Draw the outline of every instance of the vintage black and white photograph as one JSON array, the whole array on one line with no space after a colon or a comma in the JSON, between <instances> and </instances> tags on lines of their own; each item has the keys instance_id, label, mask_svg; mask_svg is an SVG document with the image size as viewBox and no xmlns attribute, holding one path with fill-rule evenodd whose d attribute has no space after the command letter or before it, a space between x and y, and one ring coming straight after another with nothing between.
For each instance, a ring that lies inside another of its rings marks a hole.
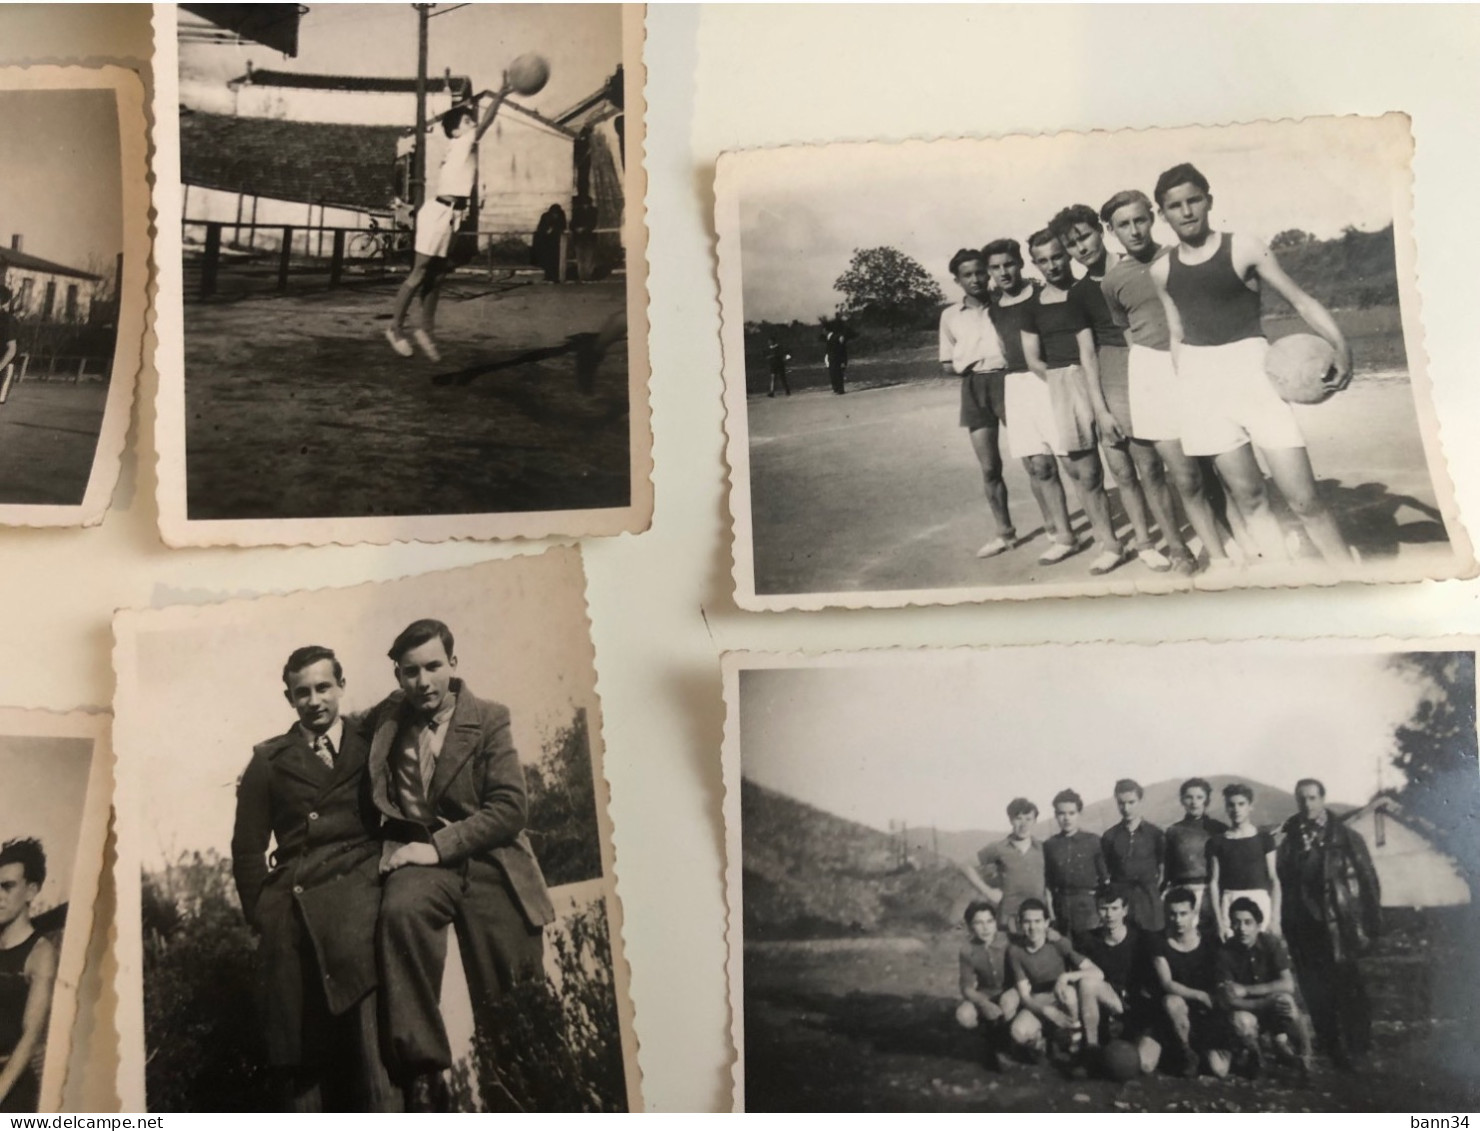
<instances>
[{"instance_id":1,"label":"vintage black and white photograph","mask_svg":"<svg viewBox=\"0 0 1480 1131\"><path fill-rule=\"evenodd\" d=\"M1404 115L991 139L794 146L722 154L716 188L737 601L747 609L885 606L1010 598L1408 580L1469 575L1476 565L1454 507L1425 372L1411 216L1411 136Z\"/></svg>"},{"instance_id":2,"label":"vintage black and white photograph","mask_svg":"<svg viewBox=\"0 0 1480 1131\"><path fill-rule=\"evenodd\" d=\"M0 1112L29 1113L60 1110L78 1007L78 984L82 976L103 864L110 803L108 716L0 709L0 771L7 785L0 831Z\"/></svg>"},{"instance_id":3,"label":"vintage black and white photograph","mask_svg":"<svg viewBox=\"0 0 1480 1131\"><path fill-rule=\"evenodd\" d=\"M1131 1112L1472 1111L1480 1097L1476 815L1480 810L1472 640L1059 646L795 656L737 653L726 657L725 801L737 1108L752 1111L984 1111ZM1064 711L1062 700L1093 688L1088 710Z\"/></svg>"},{"instance_id":4,"label":"vintage black and white photograph","mask_svg":"<svg viewBox=\"0 0 1480 1131\"><path fill-rule=\"evenodd\" d=\"M159 414L161 531L172 545L367 542L611 534L646 529L651 510L642 152L641 8L614 4L158 5L157 203L161 219L161 387Z\"/></svg>"},{"instance_id":5,"label":"vintage black and white photograph","mask_svg":"<svg viewBox=\"0 0 1480 1131\"><path fill-rule=\"evenodd\" d=\"M0 161L7 172L0 188L0 499L0 524L33 526L92 525L102 521L116 484L142 354L149 250L143 87L136 74L118 67L19 67L0 69Z\"/></svg>"},{"instance_id":6,"label":"vintage black and white photograph","mask_svg":"<svg viewBox=\"0 0 1480 1131\"><path fill-rule=\"evenodd\" d=\"M120 1098L128 1111L640 1111L641 1099L602 764L600 719L579 552L567 549L375 585L120 615L115 625L117 690Z\"/></svg>"}]
</instances>

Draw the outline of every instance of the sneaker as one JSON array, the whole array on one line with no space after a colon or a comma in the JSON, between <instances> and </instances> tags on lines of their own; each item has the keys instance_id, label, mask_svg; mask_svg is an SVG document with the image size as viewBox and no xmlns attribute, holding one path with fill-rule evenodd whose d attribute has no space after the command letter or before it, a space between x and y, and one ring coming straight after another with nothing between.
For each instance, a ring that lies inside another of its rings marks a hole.
<instances>
[{"instance_id":1,"label":"sneaker","mask_svg":"<svg viewBox=\"0 0 1480 1131\"><path fill-rule=\"evenodd\" d=\"M391 328L386 328L385 337L393 350L399 355L406 358L414 357L414 350L410 341Z\"/></svg>"},{"instance_id":2,"label":"sneaker","mask_svg":"<svg viewBox=\"0 0 1480 1131\"><path fill-rule=\"evenodd\" d=\"M1089 572L1092 576L1099 576L1110 573L1126 562L1127 558L1122 550L1104 550L1090 565Z\"/></svg>"},{"instance_id":3,"label":"sneaker","mask_svg":"<svg viewBox=\"0 0 1480 1131\"><path fill-rule=\"evenodd\" d=\"M434 362L441 361L441 355L434 341L426 331L418 328L412 331L412 338L421 349L428 359Z\"/></svg>"},{"instance_id":4,"label":"sneaker","mask_svg":"<svg viewBox=\"0 0 1480 1131\"><path fill-rule=\"evenodd\" d=\"M1153 546L1137 546L1135 553L1139 561L1154 572L1167 572L1173 567L1170 559Z\"/></svg>"},{"instance_id":5,"label":"sneaker","mask_svg":"<svg viewBox=\"0 0 1480 1131\"><path fill-rule=\"evenodd\" d=\"M1046 551L1038 557L1038 563L1042 565L1051 565L1061 562L1077 553L1079 549L1078 543L1065 543L1054 540Z\"/></svg>"},{"instance_id":6,"label":"sneaker","mask_svg":"<svg viewBox=\"0 0 1480 1131\"><path fill-rule=\"evenodd\" d=\"M1170 551L1169 555L1172 572L1185 576L1194 576L1198 571L1198 560L1187 548Z\"/></svg>"},{"instance_id":7,"label":"sneaker","mask_svg":"<svg viewBox=\"0 0 1480 1131\"><path fill-rule=\"evenodd\" d=\"M1016 536L1013 531L990 540L977 550L975 556L980 559L995 557L1013 548L1016 543Z\"/></svg>"}]
</instances>

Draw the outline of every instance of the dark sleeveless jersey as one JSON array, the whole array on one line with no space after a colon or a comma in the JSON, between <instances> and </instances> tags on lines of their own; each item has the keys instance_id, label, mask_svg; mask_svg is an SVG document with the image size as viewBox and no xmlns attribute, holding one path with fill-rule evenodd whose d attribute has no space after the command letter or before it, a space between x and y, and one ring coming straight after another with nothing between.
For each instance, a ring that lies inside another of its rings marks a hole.
<instances>
[{"instance_id":1,"label":"dark sleeveless jersey","mask_svg":"<svg viewBox=\"0 0 1480 1131\"><path fill-rule=\"evenodd\" d=\"M1021 334L1026 325L1031 308L1036 304L1036 297L1031 294L1026 298L1006 306L994 299L990 306L989 315L999 335L1008 372L1027 372L1028 368L1022 347Z\"/></svg>"},{"instance_id":2,"label":"dark sleeveless jersey","mask_svg":"<svg viewBox=\"0 0 1480 1131\"><path fill-rule=\"evenodd\" d=\"M1094 333L1097 346L1126 346L1125 330L1115 322L1102 289L1102 280L1086 275L1075 282L1070 290L1070 301L1078 303L1085 314Z\"/></svg>"},{"instance_id":3,"label":"dark sleeveless jersey","mask_svg":"<svg viewBox=\"0 0 1480 1131\"><path fill-rule=\"evenodd\" d=\"M1218 346L1245 339L1264 336L1260 318L1260 294L1250 289L1234 270L1232 260L1232 235L1221 232L1218 248L1206 262L1191 266L1182 262L1179 248L1173 249L1168 257L1167 291L1176 307L1182 323L1184 343L1195 346Z\"/></svg>"},{"instance_id":4,"label":"dark sleeveless jersey","mask_svg":"<svg viewBox=\"0 0 1480 1131\"><path fill-rule=\"evenodd\" d=\"M0 950L0 1055L8 1055L17 1046L23 1031L23 1014L31 985L25 975L25 965L32 951L42 936L34 931L28 939L14 947Z\"/></svg>"}]
</instances>

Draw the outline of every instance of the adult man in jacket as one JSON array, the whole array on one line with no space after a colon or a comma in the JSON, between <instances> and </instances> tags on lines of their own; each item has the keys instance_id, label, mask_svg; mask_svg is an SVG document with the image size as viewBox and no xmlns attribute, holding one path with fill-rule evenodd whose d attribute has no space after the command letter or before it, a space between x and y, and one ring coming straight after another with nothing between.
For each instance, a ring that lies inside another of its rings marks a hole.
<instances>
[{"instance_id":1,"label":"adult man in jacket","mask_svg":"<svg viewBox=\"0 0 1480 1131\"><path fill-rule=\"evenodd\" d=\"M444 1072L451 1065L451 1052L439 1005L448 926L456 930L477 1030L487 1034L499 1004L517 981L542 976L543 926L554 919L553 906L525 831L528 803L523 770L511 738L509 709L477 698L456 676L453 634L440 620L420 620L404 629L389 650L400 688L370 713L370 772L374 802L385 818L381 866L385 883L378 937L392 1065L410 1110L438 1110L447 1106Z\"/></svg>"},{"instance_id":2,"label":"adult man in jacket","mask_svg":"<svg viewBox=\"0 0 1480 1131\"><path fill-rule=\"evenodd\" d=\"M376 829L380 818L371 805L365 771L368 748L365 739L339 716L345 683L341 664L329 648L310 646L294 650L283 669L285 696L298 714L298 722L284 734L257 745L239 784L232 844L233 874L244 915L259 935L257 985L268 1056L287 1109L397 1111L401 1101L382 1062L377 1017L374 930L380 899Z\"/></svg>"}]
</instances>

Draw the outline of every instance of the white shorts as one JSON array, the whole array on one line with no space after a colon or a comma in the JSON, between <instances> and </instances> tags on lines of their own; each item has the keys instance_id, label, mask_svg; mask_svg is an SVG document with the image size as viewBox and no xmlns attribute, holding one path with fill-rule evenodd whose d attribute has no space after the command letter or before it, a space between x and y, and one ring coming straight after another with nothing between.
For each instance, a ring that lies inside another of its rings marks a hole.
<instances>
[{"instance_id":1,"label":"white shorts","mask_svg":"<svg viewBox=\"0 0 1480 1131\"><path fill-rule=\"evenodd\" d=\"M1005 397L1007 417L1006 427L1009 451L1016 458L1050 454L1057 456L1093 449L1096 443L1094 419L1083 372L1077 365L1049 370L1047 382L1030 372L1007 374Z\"/></svg>"},{"instance_id":2,"label":"white shorts","mask_svg":"<svg viewBox=\"0 0 1480 1131\"><path fill-rule=\"evenodd\" d=\"M1129 348L1129 398L1134 438L1151 442L1182 439L1182 390L1169 351L1131 344Z\"/></svg>"},{"instance_id":3,"label":"white shorts","mask_svg":"<svg viewBox=\"0 0 1480 1131\"><path fill-rule=\"evenodd\" d=\"M1305 448L1306 443L1290 405L1281 399L1265 373L1264 363L1269 344L1265 338L1249 338L1218 346L1181 346L1177 374L1182 391L1182 439L1184 449L1189 456L1219 455L1249 443L1265 449Z\"/></svg>"},{"instance_id":4,"label":"white shorts","mask_svg":"<svg viewBox=\"0 0 1480 1131\"><path fill-rule=\"evenodd\" d=\"M454 235L464 219L464 212L433 198L424 203L418 211L416 221L415 251L422 256L447 258Z\"/></svg>"}]
</instances>

